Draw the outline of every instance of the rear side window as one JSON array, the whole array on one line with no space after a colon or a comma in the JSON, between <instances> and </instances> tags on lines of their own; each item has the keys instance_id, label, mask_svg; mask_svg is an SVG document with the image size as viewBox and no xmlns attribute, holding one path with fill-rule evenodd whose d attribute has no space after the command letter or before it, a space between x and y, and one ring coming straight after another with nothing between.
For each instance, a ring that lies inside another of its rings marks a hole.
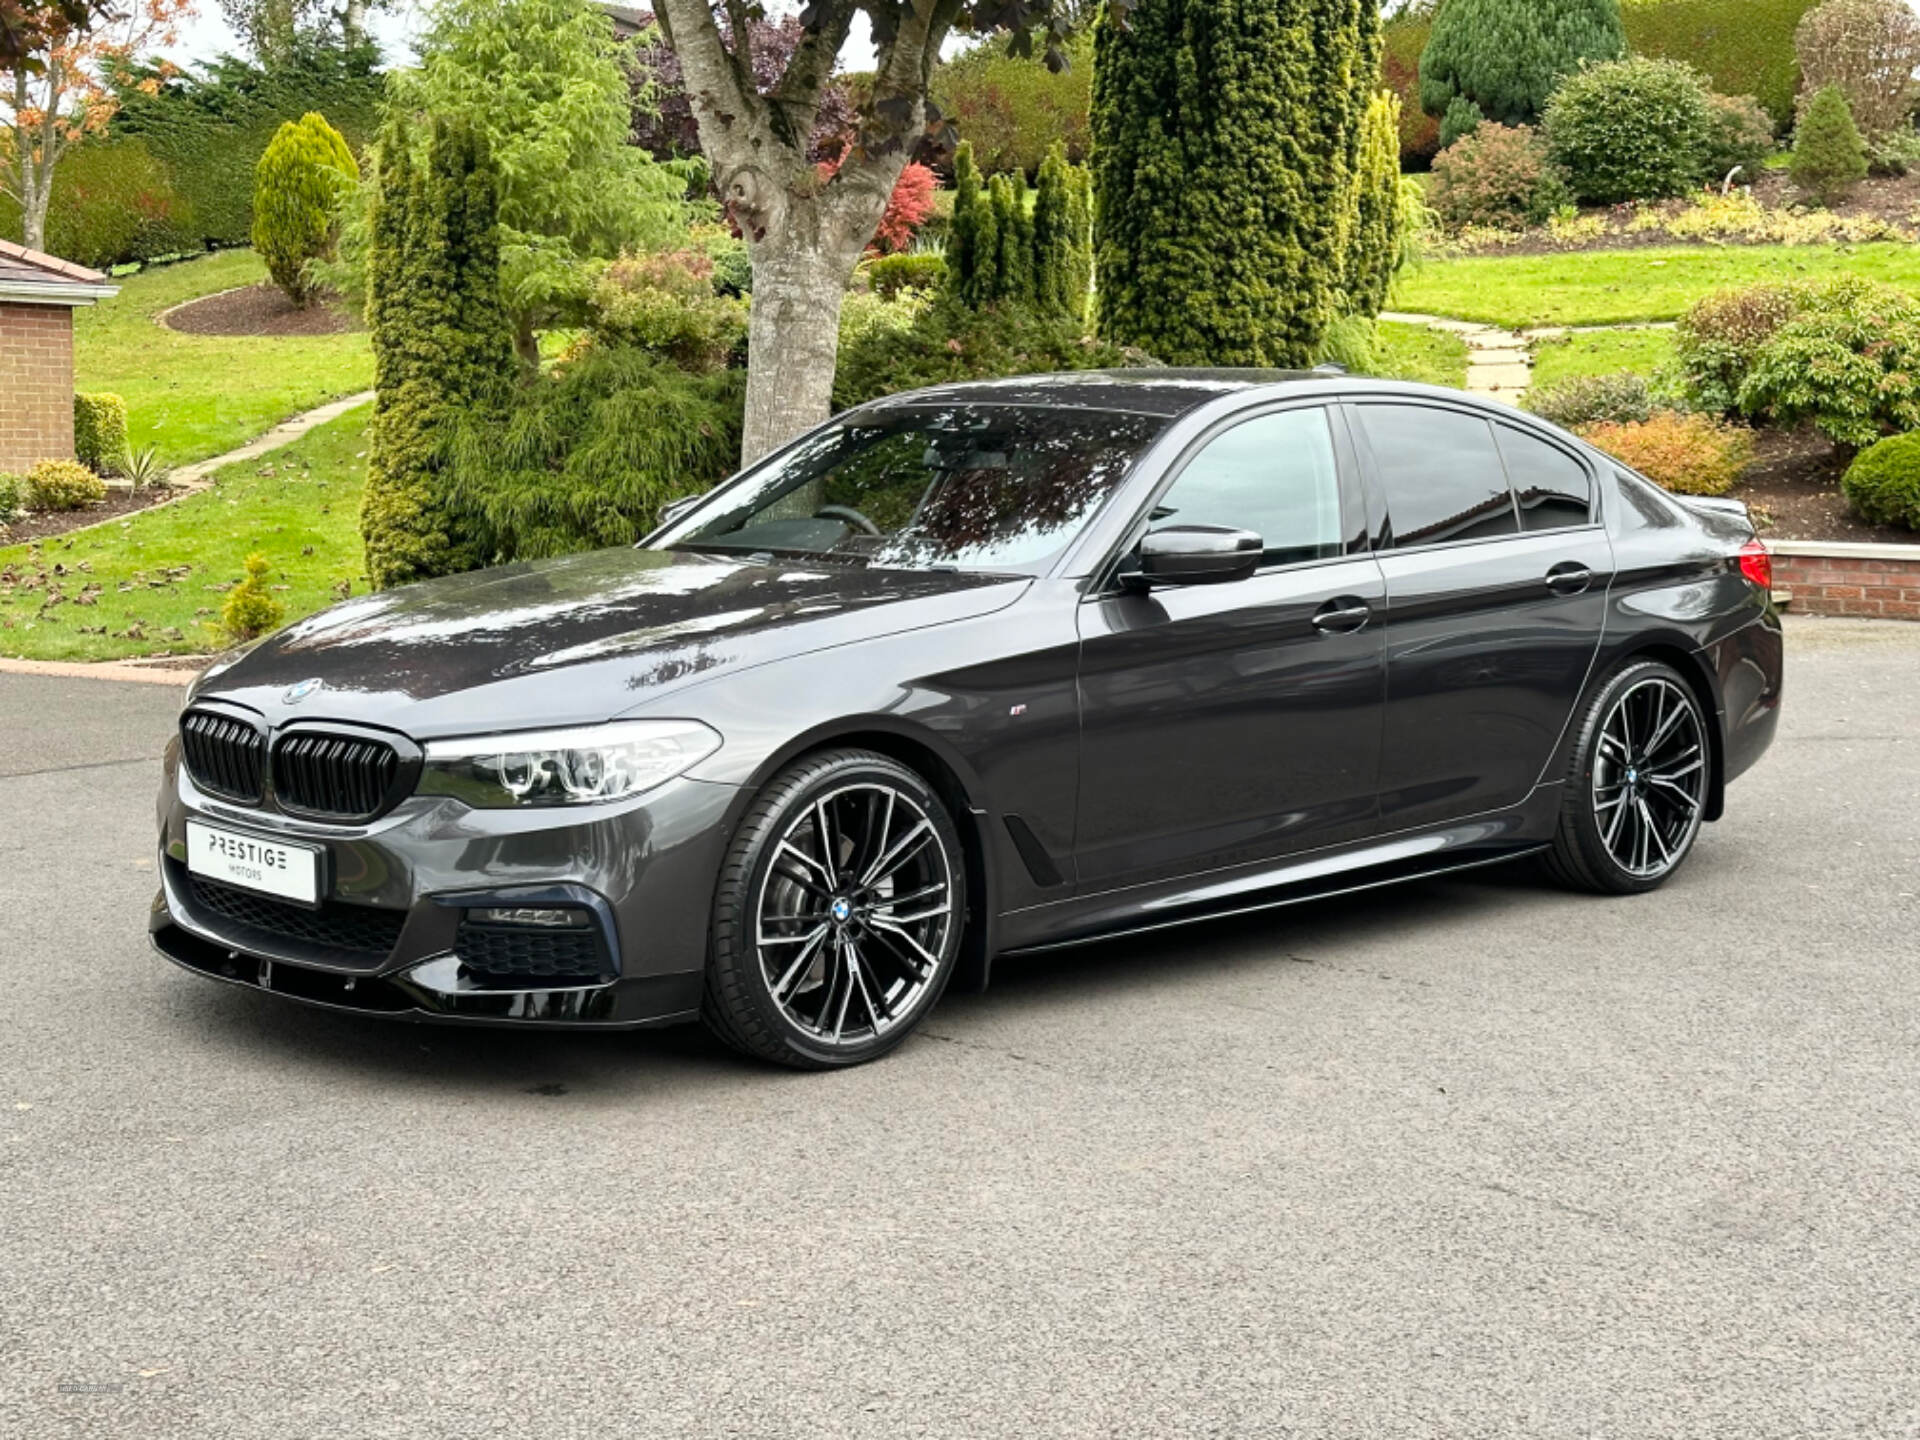
<instances>
[{"instance_id":1,"label":"rear side window","mask_svg":"<svg viewBox=\"0 0 1920 1440\"><path fill-rule=\"evenodd\" d=\"M1356 407L1385 489L1393 544L1401 548L1511 535L1519 533L1514 503L1490 422L1458 412L1423 406L1363 405Z\"/></svg>"},{"instance_id":2,"label":"rear side window","mask_svg":"<svg viewBox=\"0 0 1920 1440\"><path fill-rule=\"evenodd\" d=\"M1592 512L1591 480L1584 466L1559 447L1505 424L1497 427L1498 441L1518 505L1523 528L1530 533L1586 525Z\"/></svg>"}]
</instances>

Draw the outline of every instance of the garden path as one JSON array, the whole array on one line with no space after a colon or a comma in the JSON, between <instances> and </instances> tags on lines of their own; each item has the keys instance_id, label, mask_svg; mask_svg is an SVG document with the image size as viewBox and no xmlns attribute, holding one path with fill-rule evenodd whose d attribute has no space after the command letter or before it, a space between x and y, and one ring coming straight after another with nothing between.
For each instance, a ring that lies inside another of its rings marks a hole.
<instances>
[{"instance_id":1,"label":"garden path","mask_svg":"<svg viewBox=\"0 0 1920 1440\"><path fill-rule=\"evenodd\" d=\"M214 473L225 466L257 458L293 443L313 429L373 400L376 392L370 390L354 394L291 417L246 444L220 455L177 468L168 474L169 487L182 494L205 488Z\"/></svg>"},{"instance_id":2,"label":"garden path","mask_svg":"<svg viewBox=\"0 0 1920 1440\"><path fill-rule=\"evenodd\" d=\"M1674 322L1647 322L1607 325L1540 327L1517 332L1479 322L1407 312L1385 312L1378 318L1391 323L1418 325L1458 335L1469 349L1467 392L1496 398L1518 406L1530 387L1534 345L1541 341L1563 338L1568 335L1623 331L1676 329Z\"/></svg>"}]
</instances>

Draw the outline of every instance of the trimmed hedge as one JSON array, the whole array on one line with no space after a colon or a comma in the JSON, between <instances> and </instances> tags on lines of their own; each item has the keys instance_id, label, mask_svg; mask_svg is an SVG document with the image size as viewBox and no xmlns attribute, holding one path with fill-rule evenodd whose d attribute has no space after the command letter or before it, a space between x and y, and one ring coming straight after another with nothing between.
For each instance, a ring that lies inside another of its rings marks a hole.
<instances>
[{"instance_id":1,"label":"trimmed hedge","mask_svg":"<svg viewBox=\"0 0 1920 1440\"><path fill-rule=\"evenodd\" d=\"M315 110L327 113L357 153L376 127L383 83L369 52L304 51L271 75L231 56L212 62L201 75L164 76L146 67L129 68L117 82L120 107L104 136L88 138L58 164L48 219L48 248L64 258L99 269L250 243L255 166L281 123ZM0 238L19 240L22 230L18 203L0 195Z\"/></svg>"},{"instance_id":2,"label":"trimmed hedge","mask_svg":"<svg viewBox=\"0 0 1920 1440\"><path fill-rule=\"evenodd\" d=\"M1920 529L1920 433L1908 433L1878 442L1858 455L1842 479L1842 492L1853 511L1869 524Z\"/></svg>"},{"instance_id":3,"label":"trimmed hedge","mask_svg":"<svg viewBox=\"0 0 1920 1440\"><path fill-rule=\"evenodd\" d=\"M1793 40L1800 21L1818 0L1653 0L1624 0L1623 17L1632 53L1682 61L1704 72L1717 92L1733 95L1755 95L1768 112L1779 136L1792 129L1801 74Z\"/></svg>"},{"instance_id":4,"label":"trimmed hedge","mask_svg":"<svg viewBox=\"0 0 1920 1440\"><path fill-rule=\"evenodd\" d=\"M902 253L876 257L864 262L861 268L872 290L886 300L895 299L903 290L936 291L944 285L947 272L945 256L937 253Z\"/></svg>"},{"instance_id":5,"label":"trimmed hedge","mask_svg":"<svg viewBox=\"0 0 1920 1440\"><path fill-rule=\"evenodd\" d=\"M74 430L76 459L100 475L112 475L118 472L129 452L127 406L120 396L106 393L94 394L76 393L74 397Z\"/></svg>"}]
</instances>

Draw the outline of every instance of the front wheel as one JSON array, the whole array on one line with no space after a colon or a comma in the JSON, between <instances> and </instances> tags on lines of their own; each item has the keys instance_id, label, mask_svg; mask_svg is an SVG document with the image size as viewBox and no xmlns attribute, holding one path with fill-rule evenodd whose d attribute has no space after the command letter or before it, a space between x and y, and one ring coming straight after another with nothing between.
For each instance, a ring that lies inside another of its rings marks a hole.
<instances>
[{"instance_id":1,"label":"front wheel","mask_svg":"<svg viewBox=\"0 0 1920 1440\"><path fill-rule=\"evenodd\" d=\"M776 777L756 799L730 845L717 890L703 1019L720 1038L744 1053L798 1068L837 1068L875 1059L897 1046L938 1000L955 967L964 925L965 877L958 831L936 792L912 770L879 754L846 749L803 758Z\"/></svg>"},{"instance_id":2,"label":"front wheel","mask_svg":"<svg viewBox=\"0 0 1920 1440\"><path fill-rule=\"evenodd\" d=\"M1695 843L1704 815L1711 771L1711 740L1705 714L1693 690L1677 672L1659 661L1631 662L1608 679L1590 703L1581 722L1557 832L1546 865L1553 877L1571 888L1600 893L1641 893L1661 885L1684 861Z\"/></svg>"}]
</instances>

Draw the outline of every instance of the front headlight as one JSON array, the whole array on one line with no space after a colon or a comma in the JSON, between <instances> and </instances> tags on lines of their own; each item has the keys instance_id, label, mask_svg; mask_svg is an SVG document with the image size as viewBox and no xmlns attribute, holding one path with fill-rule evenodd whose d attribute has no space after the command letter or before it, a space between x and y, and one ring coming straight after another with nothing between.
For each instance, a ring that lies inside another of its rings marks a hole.
<instances>
[{"instance_id":1,"label":"front headlight","mask_svg":"<svg viewBox=\"0 0 1920 1440\"><path fill-rule=\"evenodd\" d=\"M639 720L576 728L428 741L418 794L451 796L479 809L601 803L636 795L677 776L721 747L721 736L700 722Z\"/></svg>"}]
</instances>

